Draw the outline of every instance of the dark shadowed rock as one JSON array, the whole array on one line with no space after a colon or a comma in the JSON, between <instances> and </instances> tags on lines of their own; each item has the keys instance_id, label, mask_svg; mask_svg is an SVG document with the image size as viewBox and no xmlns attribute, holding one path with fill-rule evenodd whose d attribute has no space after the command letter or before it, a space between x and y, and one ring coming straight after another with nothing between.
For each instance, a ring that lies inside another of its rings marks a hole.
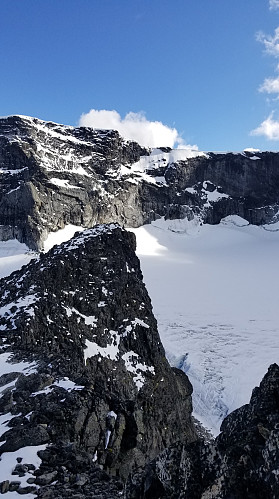
<instances>
[{"instance_id":1,"label":"dark shadowed rock","mask_svg":"<svg viewBox=\"0 0 279 499\"><path fill-rule=\"evenodd\" d=\"M213 442L207 443L201 441L185 445L181 443L164 450L155 460L148 464L143 475L135 474L130 477L127 489L127 497L135 499L168 498L175 499L187 497L194 499L224 498L239 499L276 499L279 495L279 394L279 365L273 364L269 369L258 388L253 391L250 403L236 410L226 417L221 427L221 433Z\"/></svg>"},{"instance_id":2,"label":"dark shadowed rock","mask_svg":"<svg viewBox=\"0 0 279 499\"><path fill-rule=\"evenodd\" d=\"M159 337L150 299L143 283L138 259L135 254L135 236L114 224L98 226L77 235L68 242L58 246L0 282L0 290L4 315L0 318L3 351L13 352L13 361L24 359L37 362L37 373L18 375L14 386L8 389L0 401L0 407L3 412L12 410L14 416L2 437L1 452L14 451L29 445L49 444L45 451L40 451L42 465L36 476L36 484L48 487L53 476L64 487L68 496L73 488L91 498L91 478L85 479L92 467L100 466L109 473L125 479L134 467L142 467L163 449L177 441L189 442L197 439L191 416L191 384L185 374L169 366ZM56 475L59 465L66 468L65 473ZM8 337L10 347L4 347Z\"/></svg>"}]
</instances>

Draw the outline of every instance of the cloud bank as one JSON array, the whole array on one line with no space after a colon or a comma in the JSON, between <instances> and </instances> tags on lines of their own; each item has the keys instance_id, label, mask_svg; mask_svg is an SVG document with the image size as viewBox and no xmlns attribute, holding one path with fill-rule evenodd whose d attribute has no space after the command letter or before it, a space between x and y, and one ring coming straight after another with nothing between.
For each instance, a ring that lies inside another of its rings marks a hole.
<instances>
[{"instance_id":1,"label":"cloud bank","mask_svg":"<svg viewBox=\"0 0 279 499\"><path fill-rule=\"evenodd\" d=\"M197 146L186 145L176 129L175 128L171 128L158 121L149 121L142 112L139 113L129 112L123 119L117 111L113 110L98 110L92 109L87 113L83 113L79 120L79 126L83 126L101 129L113 129L118 131L118 133L127 140L137 141L140 145L153 148L162 146L174 148L173 147L198 149Z\"/></svg>"}]
</instances>

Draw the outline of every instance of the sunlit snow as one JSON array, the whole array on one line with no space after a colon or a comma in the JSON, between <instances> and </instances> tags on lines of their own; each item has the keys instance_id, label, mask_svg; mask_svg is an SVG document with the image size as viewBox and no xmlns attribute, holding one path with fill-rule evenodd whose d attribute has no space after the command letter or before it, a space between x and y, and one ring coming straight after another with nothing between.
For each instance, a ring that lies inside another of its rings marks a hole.
<instances>
[{"instance_id":1,"label":"sunlit snow","mask_svg":"<svg viewBox=\"0 0 279 499\"><path fill-rule=\"evenodd\" d=\"M54 245L58 245L68 240L73 237L76 232L84 231L83 227L70 224L69 224L64 227L64 228L59 230L55 232L51 232L49 233L47 238L44 243L44 251L46 252L50 250Z\"/></svg>"},{"instance_id":2,"label":"sunlit snow","mask_svg":"<svg viewBox=\"0 0 279 499\"><path fill-rule=\"evenodd\" d=\"M249 401L252 389L258 385L270 364L279 360L278 328L279 324L278 297L279 268L278 261L279 237L278 226L253 227L239 217L231 216L214 226L206 225L200 226L197 219L190 222L180 220L170 221L159 220L150 225L133 230L137 237L138 247L137 252L140 259L146 285L152 300L161 338L171 364L181 368L189 375L194 388L194 409L197 417L217 434L224 415Z\"/></svg>"},{"instance_id":3,"label":"sunlit snow","mask_svg":"<svg viewBox=\"0 0 279 499\"><path fill-rule=\"evenodd\" d=\"M10 240L6 241L0 241L0 278L10 275L13 271L18 269L29 262L35 255L29 249L25 244L21 243L17 240Z\"/></svg>"}]
</instances>

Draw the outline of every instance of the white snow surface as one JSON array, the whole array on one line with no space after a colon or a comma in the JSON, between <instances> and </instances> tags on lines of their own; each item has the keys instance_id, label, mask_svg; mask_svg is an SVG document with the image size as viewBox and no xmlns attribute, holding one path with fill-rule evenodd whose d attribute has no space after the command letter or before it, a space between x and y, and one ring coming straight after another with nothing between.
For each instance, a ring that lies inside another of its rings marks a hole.
<instances>
[{"instance_id":1,"label":"white snow surface","mask_svg":"<svg viewBox=\"0 0 279 499\"><path fill-rule=\"evenodd\" d=\"M30 261L36 254L32 253L26 245L16 240L9 240L7 241L0 241L0 278L10 275L13 271L17 270Z\"/></svg>"},{"instance_id":2,"label":"white snow surface","mask_svg":"<svg viewBox=\"0 0 279 499\"><path fill-rule=\"evenodd\" d=\"M132 230L137 236L137 253L140 259L145 282L151 297L161 336L170 363L184 370L191 380L194 390L193 397L194 413L214 434L218 433L222 420L228 413L249 401L253 387L258 385L271 363L279 361L278 328L279 324L278 297L279 268L278 261L279 239L279 227L268 226L262 227L252 226L238 216L229 216L216 226L200 225L198 220L159 220L148 225Z\"/></svg>"},{"instance_id":3,"label":"white snow surface","mask_svg":"<svg viewBox=\"0 0 279 499\"><path fill-rule=\"evenodd\" d=\"M44 251L46 252L50 250L54 245L58 245L72 238L76 232L80 232L84 230L84 228L83 227L70 224L69 224L64 227L64 228L59 230L55 232L51 232L49 233L47 238L44 243Z\"/></svg>"},{"instance_id":4,"label":"white snow surface","mask_svg":"<svg viewBox=\"0 0 279 499\"><path fill-rule=\"evenodd\" d=\"M34 475L30 472L26 472L25 476L21 477L17 475L12 475L13 470L17 464L16 458L21 456L22 460L22 464L33 464L37 469L41 463L41 459L38 457L37 452L46 448L46 444L39 446L30 446L22 448L16 451L12 452L3 453L1 457L0 478L0 483L5 480L14 481L21 481L21 487L25 487L29 485L27 479L32 477ZM19 494L15 491L16 492L8 492L7 495L8 499L14 498L18 498ZM28 499L30 498L34 498L34 494L25 494L24 497Z\"/></svg>"}]
</instances>

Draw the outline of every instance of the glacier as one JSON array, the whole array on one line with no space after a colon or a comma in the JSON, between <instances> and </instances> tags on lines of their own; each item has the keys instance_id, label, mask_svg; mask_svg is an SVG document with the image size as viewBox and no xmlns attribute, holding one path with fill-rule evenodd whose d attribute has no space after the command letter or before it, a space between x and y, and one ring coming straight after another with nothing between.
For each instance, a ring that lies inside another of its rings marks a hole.
<instances>
[{"instance_id":1,"label":"glacier","mask_svg":"<svg viewBox=\"0 0 279 499\"><path fill-rule=\"evenodd\" d=\"M193 386L193 398L194 414L214 435L218 434L221 422L227 414L249 401L252 389L260 382L269 365L278 361L279 354L278 333L279 320L278 307L278 290L279 274L278 257L279 235L278 224L266 226L253 226L238 216L229 216L216 225L200 225L199 220L159 220L136 229L131 229L137 236L137 253L140 260L145 282L152 301L159 328L159 332L170 364L186 372Z\"/></svg>"}]
</instances>

